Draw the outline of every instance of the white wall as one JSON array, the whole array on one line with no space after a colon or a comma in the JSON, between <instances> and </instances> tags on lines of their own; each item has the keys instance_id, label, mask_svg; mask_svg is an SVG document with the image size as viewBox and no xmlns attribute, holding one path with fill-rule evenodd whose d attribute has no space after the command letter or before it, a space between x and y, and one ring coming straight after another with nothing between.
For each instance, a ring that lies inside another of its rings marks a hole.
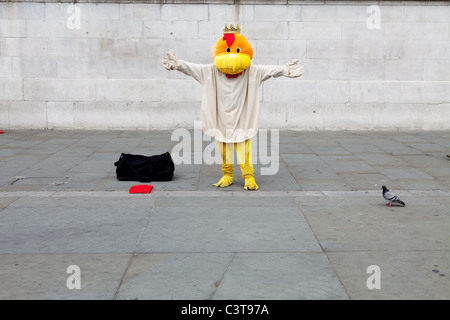
<instances>
[{"instance_id":1,"label":"white wall","mask_svg":"<svg viewBox=\"0 0 450 320\"><path fill-rule=\"evenodd\" d=\"M262 109L260 127L311 130L423 129L430 130L450 129L450 7L447 1L390 2L376 1L271 1L277 4L218 4L207 0L201 4L125 3L76 3L80 13L80 29L70 29L66 24L73 21L73 11L68 11L69 3L0 2L0 129L26 128L85 129L141 129L191 127L200 117L201 86L192 79L177 72L168 72L161 66L161 58L168 49L173 49L180 58L199 63L211 63L210 48L221 34L225 23L239 23L242 32L254 47L254 64L283 64L296 57L304 66L304 75L298 79L281 78L265 82L261 88ZM366 11L373 3L380 8L380 29L369 29L375 13Z\"/></svg>"}]
</instances>

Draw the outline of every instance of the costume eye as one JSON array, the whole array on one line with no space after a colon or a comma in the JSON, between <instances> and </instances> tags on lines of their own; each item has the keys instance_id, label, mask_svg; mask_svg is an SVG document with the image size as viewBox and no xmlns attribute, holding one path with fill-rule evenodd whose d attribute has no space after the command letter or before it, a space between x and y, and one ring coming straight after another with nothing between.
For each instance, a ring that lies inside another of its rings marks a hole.
<instances>
[{"instance_id":1,"label":"costume eye","mask_svg":"<svg viewBox=\"0 0 450 320\"><path fill-rule=\"evenodd\" d=\"M227 47L226 52L230 53L229 52L232 50L228 47Z\"/></svg>"},{"instance_id":2,"label":"costume eye","mask_svg":"<svg viewBox=\"0 0 450 320\"><path fill-rule=\"evenodd\" d=\"M237 51L237 53L240 53L241 50L238 46Z\"/></svg>"}]
</instances>

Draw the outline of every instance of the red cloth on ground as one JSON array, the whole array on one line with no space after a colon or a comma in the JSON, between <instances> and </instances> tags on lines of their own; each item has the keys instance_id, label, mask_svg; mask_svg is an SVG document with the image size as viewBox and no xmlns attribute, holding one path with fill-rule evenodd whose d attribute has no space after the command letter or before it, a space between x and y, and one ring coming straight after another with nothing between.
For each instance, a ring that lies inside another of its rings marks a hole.
<instances>
[{"instance_id":1,"label":"red cloth on ground","mask_svg":"<svg viewBox=\"0 0 450 320\"><path fill-rule=\"evenodd\" d=\"M150 193L153 187L152 185L135 185L130 188L129 193Z\"/></svg>"}]
</instances>

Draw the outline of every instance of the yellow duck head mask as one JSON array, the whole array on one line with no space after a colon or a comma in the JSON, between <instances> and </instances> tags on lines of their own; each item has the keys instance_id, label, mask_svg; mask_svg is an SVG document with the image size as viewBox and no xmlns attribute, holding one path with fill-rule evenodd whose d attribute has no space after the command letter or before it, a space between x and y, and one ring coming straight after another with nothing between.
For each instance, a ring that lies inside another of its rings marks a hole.
<instances>
[{"instance_id":1,"label":"yellow duck head mask","mask_svg":"<svg viewBox=\"0 0 450 320\"><path fill-rule=\"evenodd\" d=\"M235 29L232 25L229 30L226 26L224 30L224 35L219 38L211 49L211 55L217 69L231 77L239 75L250 66L250 63L253 56L253 51L251 46L247 40L239 32L239 26ZM233 31L227 31L233 29Z\"/></svg>"}]
</instances>

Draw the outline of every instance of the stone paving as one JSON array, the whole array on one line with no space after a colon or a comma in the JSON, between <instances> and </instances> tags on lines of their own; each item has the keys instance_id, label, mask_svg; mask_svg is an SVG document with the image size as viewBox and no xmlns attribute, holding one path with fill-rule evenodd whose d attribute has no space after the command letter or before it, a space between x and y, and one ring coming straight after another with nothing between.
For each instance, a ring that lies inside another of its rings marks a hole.
<instances>
[{"instance_id":1,"label":"stone paving","mask_svg":"<svg viewBox=\"0 0 450 320\"><path fill-rule=\"evenodd\" d=\"M169 182L150 182L154 187L150 194L129 194L128 189L139 182L116 180L114 163L122 152L149 155L172 151L181 141L171 141L172 131L27 131L6 131L0 137L0 299L193 299L197 300L260 299L290 300L305 299L450 299L450 157L450 131L392 132L319 132L279 131L279 140L268 141L269 164L258 158L263 149L260 145L254 172L260 191L244 191L239 167L235 165L235 183L228 188L218 189L211 186L221 177L220 165L201 162L177 164L174 179ZM406 203L406 207L388 207L381 195L381 185L386 185ZM81 276L80 289L70 289L68 268L77 265ZM262 175L269 166L277 169L276 174ZM275 145L279 145L279 155L269 153ZM203 141L202 152L210 144Z\"/></svg>"}]
</instances>

